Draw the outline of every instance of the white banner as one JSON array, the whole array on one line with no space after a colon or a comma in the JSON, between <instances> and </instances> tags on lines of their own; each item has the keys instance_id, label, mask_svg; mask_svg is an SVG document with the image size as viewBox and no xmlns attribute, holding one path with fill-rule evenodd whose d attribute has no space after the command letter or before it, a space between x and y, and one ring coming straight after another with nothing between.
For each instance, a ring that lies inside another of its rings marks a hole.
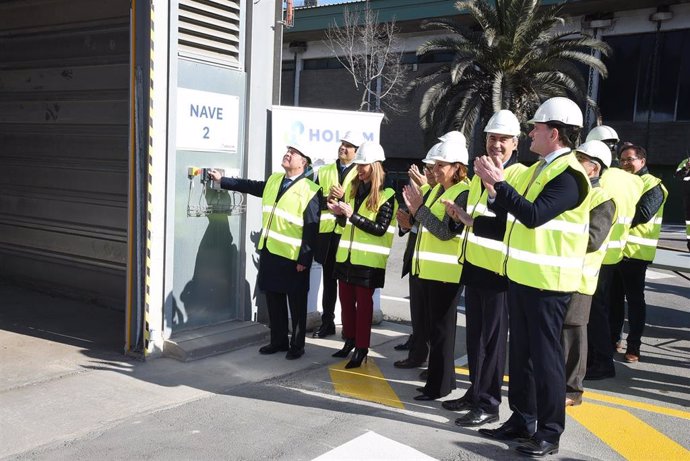
<instances>
[{"instance_id":1,"label":"white banner","mask_svg":"<svg viewBox=\"0 0 690 461\"><path fill-rule=\"evenodd\" d=\"M336 160L341 137L348 131L356 132L365 140L380 142L380 125L384 114L377 113L285 106L272 106L272 172L282 172L281 163L288 144L296 143L309 150L315 171L324 164L332 163Z\"/></svg>"}]
</instances>

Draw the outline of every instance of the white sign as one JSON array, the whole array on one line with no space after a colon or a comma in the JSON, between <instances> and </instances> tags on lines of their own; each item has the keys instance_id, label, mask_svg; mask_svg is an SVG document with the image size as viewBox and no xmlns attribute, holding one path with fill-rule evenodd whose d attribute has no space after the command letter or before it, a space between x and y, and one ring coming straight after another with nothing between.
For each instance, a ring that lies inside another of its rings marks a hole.
<instances>
[{"instance_id":1,"label":"white sign","mask_svg":"<svg viewBox=\"0 0 690 461\"><path fill-rule=\"evenodd\" d=\"M182 88L177 88L177 150L218 151L236 153L238 148L239 116L239 97L230 95Z\"/></svg>"},{"instance_id":2,"label":"white sign","mask_svg":"<svg viewBox=\"0 0 690 461\"><path fill-rule=\"evenodd\" d=\"M341 138L349 131L357 132L364 140L380 142L380 125L384 114L363 112L300 107L272 106L272 171L280 173L282 158L286 151L286 145L296 143L308 150L315 170L322 165L335 162Z\"/></svg>"}]
</instances>

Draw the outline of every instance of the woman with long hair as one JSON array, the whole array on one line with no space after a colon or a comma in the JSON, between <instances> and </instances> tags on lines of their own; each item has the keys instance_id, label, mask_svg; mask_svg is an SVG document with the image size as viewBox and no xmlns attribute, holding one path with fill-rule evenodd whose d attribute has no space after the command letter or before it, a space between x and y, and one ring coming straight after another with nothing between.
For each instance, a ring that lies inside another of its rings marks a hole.
<instances>
[{"instance_id":1,"label":"woman with long hair","mask_svg":"<svg viewBox=\"0 0 690 461\"><path fill-rule=\"evenodd\" d=\"M444 201L452 201L462 208L466 207L469 185L467 174L468 153L464 136L458 134L461 138L448 139L442 143L434 156L434 173L437 184L424 201L419 188L405 185L403 197L419 228L412 264L411 275L419 279L421 310L425 312L428 324L430 348L426 384L418 389L421 393L414 400L434 400L447 395L456 388L454 350L457 314L457 298L462 267L459 262L462 227L458 228L446 212Z\"/></svg>"},{"instance_id":2,"label":"woman with long hair","mask_svg":"<svg viewBox=\"0 0 690 461\"><path fill-rule=\"evenodd\" d=\"M328 204L329 208L338 218L338 224L344 228L337 252L334 274L339 283L339 295L342 311L341 315L343 327L342 334L345 340L343 348L332 356L344 358L355 348L355 352L345 368L357 368L367 356L370 342L374 290L384 286L386 264L395 233L397 204L393 189L384 188L385 173L382 164L385 159L383 148L377 143L367 141L358 148L354 162L357 166L357 175L346 192L343 201Z\"/></svg>"}]
</instances>

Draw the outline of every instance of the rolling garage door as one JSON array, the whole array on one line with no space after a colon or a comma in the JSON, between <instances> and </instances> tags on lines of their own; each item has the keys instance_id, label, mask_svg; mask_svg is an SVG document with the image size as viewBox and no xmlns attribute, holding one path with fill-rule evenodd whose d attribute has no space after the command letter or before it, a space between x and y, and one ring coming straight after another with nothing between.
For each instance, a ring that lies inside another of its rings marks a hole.
<instances>
[{"instance_id":1,"label":"rolling garage door","mask_svg":"<svg viewBox=\"0 0 690 461\"><path fill-rule=\"evenodd\" d=\"M118 308L124 309L127 255L127 209L129 140L129 65L130 59L129 0L16 0L0 2L0 276Z\"/></svg>"}]
</instances>

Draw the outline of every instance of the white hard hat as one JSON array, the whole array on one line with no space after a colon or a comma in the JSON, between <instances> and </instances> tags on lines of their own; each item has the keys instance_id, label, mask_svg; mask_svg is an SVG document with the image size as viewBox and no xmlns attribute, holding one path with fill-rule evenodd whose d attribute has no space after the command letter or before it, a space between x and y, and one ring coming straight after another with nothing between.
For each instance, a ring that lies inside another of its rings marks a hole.
<instances>
[{"instance_id":1,"label":"white hard hat","mask_svg":"<svg viewBox=\"0 0 690 461\"><path fill-rule=\"evenodd\" d=\"M598 160L606 167L610 167L612 159L611 151L607 145L601 141L597 140L589 140L577 147L576 151L584 154L591 158Z\"/></svg>"},{"instance_id":2,"label":"white hard hat","mask_svg":"<svg viewBox=\"0 0 690 461\"><path fill-rule=\"evenodd\" d=\"M434 157L440 146L441 146L442 142L439 142L432 146L427 153L425 158L422 161L423 163L432 165L436 162L431 158Z\"/></svg>"},{"instance_id":3,"label":"white hard hat","mask_svg":"<svg viewBox=\"0 0 690 461\"><path fill-rule=\"evenodd\" d=\"M469 155L464 135L461 139L458 137L442 142L436 151L430 159L435 162L440 161L451 163L459 162L465 165L467 165L469 161Z\"/></svg>"},{"instance_id":4,"label":"white hard hat","mask_svg":"<svg viewBox=\"0 0 690 461\"><path fill-rule=\"evenodd\" d=\"M291 148L298 151L302 156L306 158L309 164L313 163L312 162L309 151L306 147L301 145L297 143L293 143L286 146L288 149Z\"/></svg>"},{"instance_id":5,"label":"white hard hat","mask_svg":"<svg viewBox=\"0 0 690 461\"><path fill-rule=\"evenodd\" d=\"M360 146L364 141L362 137L360 136L355 132L351 131L347 131L343 137L338 141L342 142L346 142L356 147L356 148Z\"/></svg>"},{"instance_id":6,"label":"white hard hat","mask_svg":"<svg viewBox=\"0 0 690 461\"><path fill-rule=\"evenodd\" d=\"M385 161L385 154L381 145L373 141L364 141L359 147L353 162L355 164L370 164L379 161Z\"/></svg>"},{"instance_id":7,"label":"white hard hat","mask_svg":"<svg viewBox=\"0 0 690 461\"><path fill-rule=\"evenodd\" d=\"M503 135L517 136L521 133L520 124L516 116L510 110L500 110L494 114L489 120L484 130L485 133L493 133Z\"/></svg>"},{"instance_id":8,"label":"white hard hat","mask_svg":"<svg viewBox=\"0 0 690 461\"><path fill-rule=\"evenodd\" d=\"M601 141L613 141L618 142L619 138L615 130L610 127L605 125L601 125L593 128L588 134L585 141L590 141L594 140Z\"/></svg>"},{"instance_id":9,"label":"white hard hat","mask_svg":"<svg viewBox=\"0 0 690 461\"><path fill-rule=\"evenodd\" d=\"M573 101L564 97L554 97L547 100L539 106L532 119L527 123L538 123L557 122L566 125L581 127L583 126L583 115L578 105Z\"/></svg>"},{"instance_id":10,"label":"white hard hat","mask_svg":"<svg viewBox=\"0 0 690 461\"><path fill-rule=\"evenodd\" d=\"M443 135L438 138L442 142L455 139L462 140L460 141L465 142L465 136L459 131L449 131Z\"/></svg>"}]
</instances>

